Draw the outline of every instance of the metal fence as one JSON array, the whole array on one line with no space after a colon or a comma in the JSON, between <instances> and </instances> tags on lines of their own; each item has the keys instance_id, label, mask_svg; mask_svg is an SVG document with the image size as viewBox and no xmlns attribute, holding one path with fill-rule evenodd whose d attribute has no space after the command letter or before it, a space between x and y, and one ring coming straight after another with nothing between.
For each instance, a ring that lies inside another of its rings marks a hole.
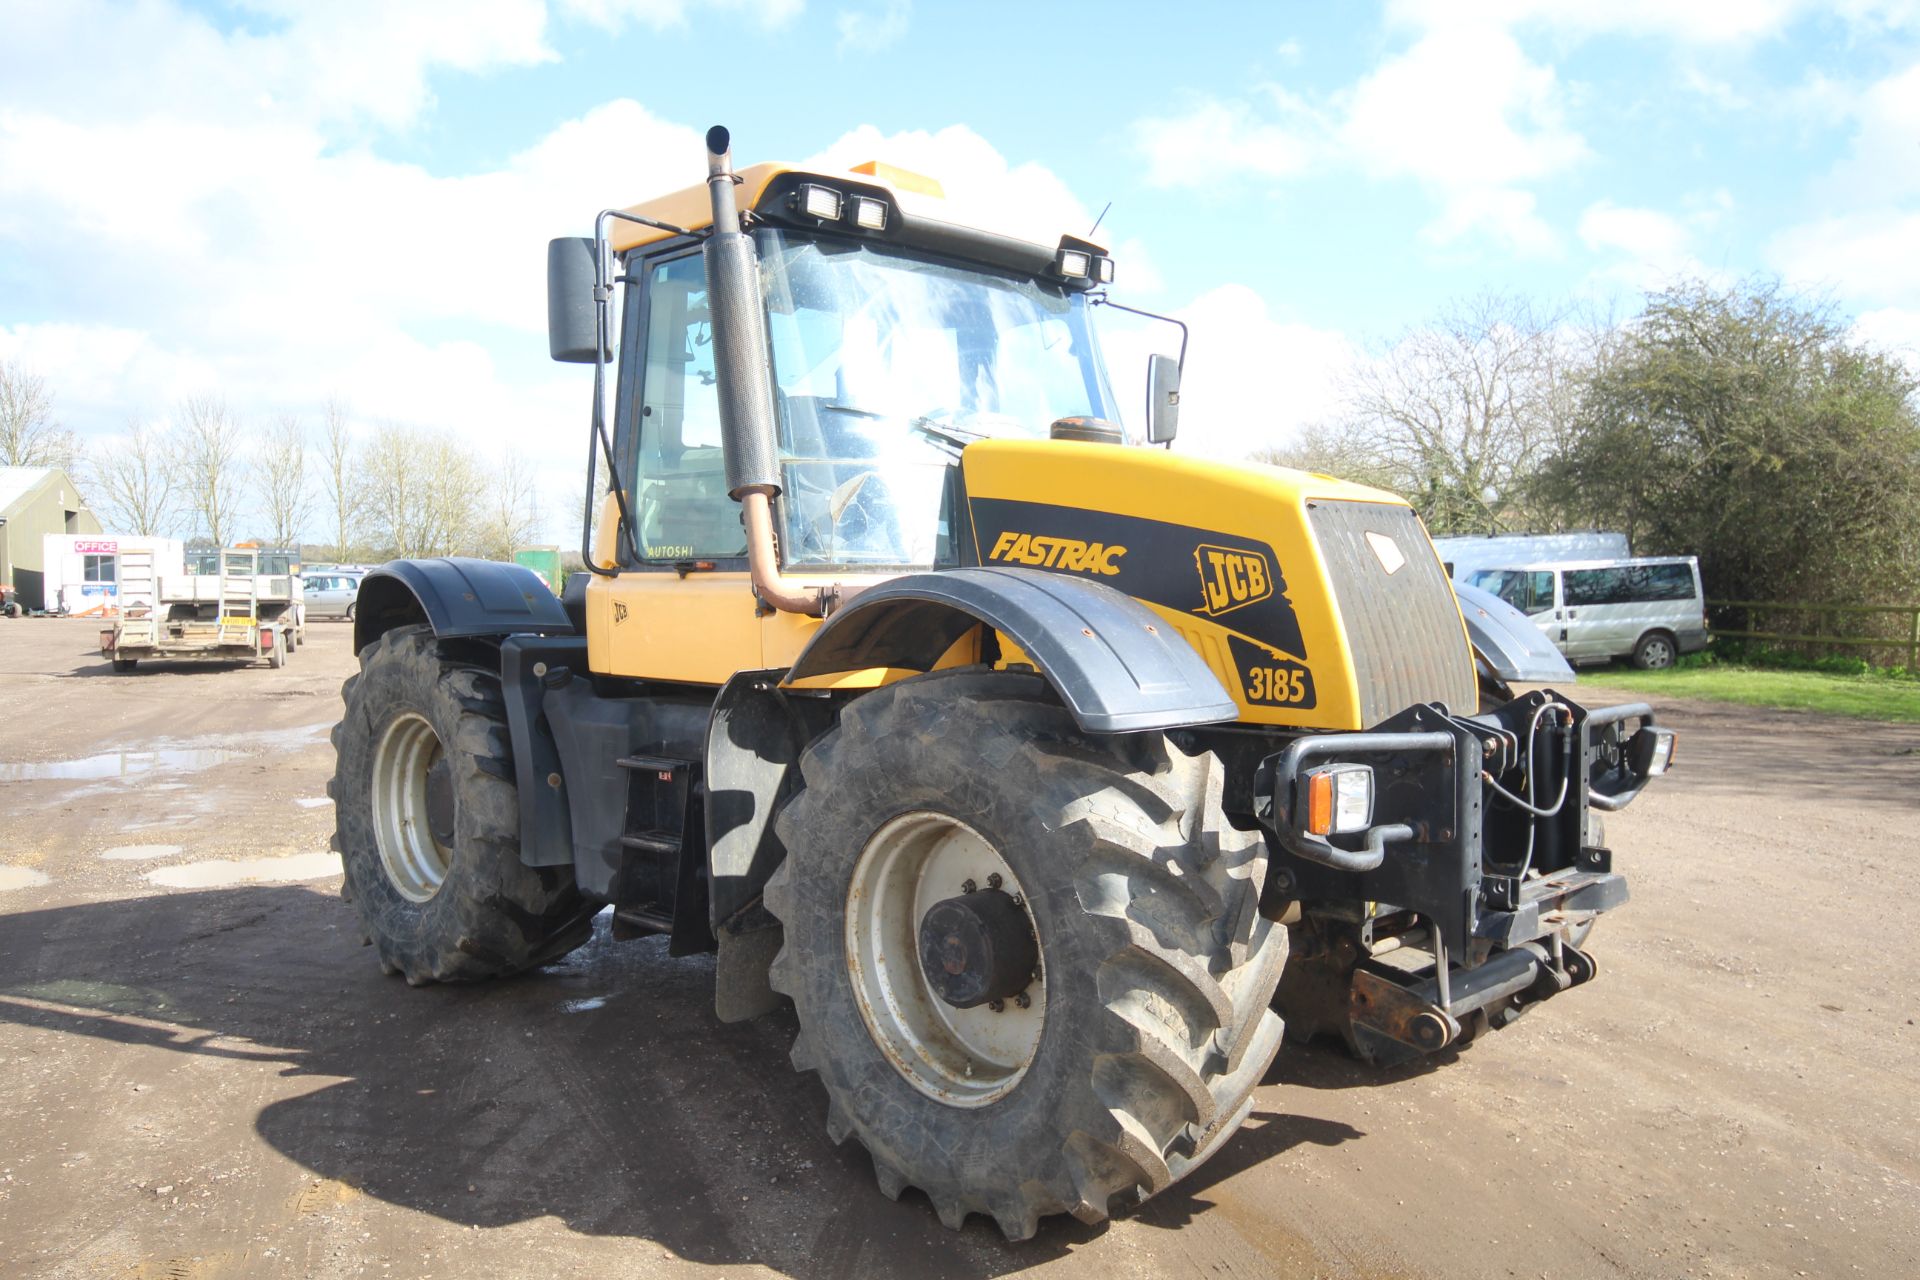
<instances>
[{"instance_id":1,"label":"metal fence","mask_svg":"<svg viewBox=\"0 0 1920 1280\"><path fill-rule=\"evenodd\" d=\"M1810 649L1831 648L1868 651L1867 660L1874 663L1874 654L1901 655L1908 671L1920 670L1920 605L1845 605L1709 600L1709 608L1719 611L1710 630L1712 636L1745 639ZM1773 613L1795 615L1793 631L1761 629ZM1874 631L1867 619L1888 618L1879 635L1837 634L1840 627ZM1799 623L1800 616L1810 616L1810 623ZM1875 665L1895 665L1892 661L1882 660Z\"/></svg>"}]
</instances>

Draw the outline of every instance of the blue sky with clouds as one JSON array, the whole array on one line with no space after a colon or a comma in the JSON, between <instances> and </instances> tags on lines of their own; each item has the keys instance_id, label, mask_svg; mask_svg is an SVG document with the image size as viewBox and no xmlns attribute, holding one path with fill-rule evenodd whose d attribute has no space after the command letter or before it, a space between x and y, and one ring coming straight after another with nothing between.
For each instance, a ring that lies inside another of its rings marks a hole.
<instances>
[{"instance_id":1,"label":"blue sky with clouds","mask_svg":"<svg viewBox=\"0 0 1920 1280\"><path fill-rule=\"evenodd\" d=\"M1183 446L1231 457L1329 412L1340 371L1453 297L1494 289L1631 311L1641 290L1684 272L1723 278L1769 272L1831 296L1871 342L1920 351L1920 0L1389 0L1384 5L917 2L913 0L267 0L191 5L171 0L9 0L0 57L0 353L45 375L70 426L104 438L133 417L164 418L185 394L219 389L244 417L309 414L335 392L362 418L456 427L488 455L536 455L558 538L571 505L587 393L579 371L545 361L542 262L547 236L585 232L594 210L700 179L699 132L719 121L733 128L738 160L887 158L1066 230L1083 231L1111 201L1100 235L1118 248L1121 299L1177 313L1194 325ZM1152 333L1115 332L1113 364L1130 387Z\"/></svg>"}]
</instances>

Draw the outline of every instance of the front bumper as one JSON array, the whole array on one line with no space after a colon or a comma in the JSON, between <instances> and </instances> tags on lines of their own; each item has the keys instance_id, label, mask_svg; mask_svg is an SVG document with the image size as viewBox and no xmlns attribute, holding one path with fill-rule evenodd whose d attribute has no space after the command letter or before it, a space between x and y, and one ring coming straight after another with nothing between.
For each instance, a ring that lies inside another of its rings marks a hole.
<instances>
[{"instance_id":1,"label":"front bumper","mask_svg":"<svg viewBox=\"0 0 1920 1280\"><path fill-rule=\"evenodd\" d=\"M1438 1049L1507 1020L1525 1006L1591 979L1597 968L1579 946L1595 916L1627 901L1627 882L1615 872L1592 811L1624 808L1665 765L1672 743L1645 703L1589 710L1552 691L1541 691L1477 716L1455 716L1438 704L1412 707L1366 733L1304 735L1263 761L1255 786L1256 815L1267 832L1271 855L1262 908L1269 916L1295 921L1295 956L1282 986L1283 1013L1301 1032L1336 1029L1361 1055L1383 1061ZM1373 813L1366 831L1328 838L1308 833L1302 782L1309 769L1326 763L1366 764L1374 771Z\"/></svg>"}]
</instances>

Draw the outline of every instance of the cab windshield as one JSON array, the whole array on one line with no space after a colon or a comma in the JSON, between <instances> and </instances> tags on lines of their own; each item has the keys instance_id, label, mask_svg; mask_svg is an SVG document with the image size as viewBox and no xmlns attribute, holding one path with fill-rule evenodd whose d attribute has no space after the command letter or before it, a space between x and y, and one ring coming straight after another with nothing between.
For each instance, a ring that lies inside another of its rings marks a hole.
<instances>
[{"instance_id":1,"label":"cab windshield","mask_svg":"<svg viewBox=\"0 0 1920 1280\"><path fill-rule=\"evenodd\" d=\"M1053 421L1070 415L1116 419L1083 297L1026 280L957 267L864 243L813 240L767 229L758 233L779 424L783 490L779 505L784 560L790 565L915 566L951 559L948 471L959 446L978 437L1045 438Z\"/></svg>"}]
</instances>

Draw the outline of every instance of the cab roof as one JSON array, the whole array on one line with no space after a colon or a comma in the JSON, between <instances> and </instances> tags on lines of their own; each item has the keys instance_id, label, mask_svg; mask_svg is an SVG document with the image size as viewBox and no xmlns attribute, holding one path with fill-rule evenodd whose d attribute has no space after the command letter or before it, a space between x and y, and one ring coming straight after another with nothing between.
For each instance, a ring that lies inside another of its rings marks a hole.
<instances>
[{"instance_id":1,"label":"cab roof","mask_svg":"<svg viewBox=\"0 0 1920 1280\"><path fill-rule=\"evenodd\" d=\"M777 182L784 190L792 184L779 181L790 176L815 179L843 190L856 189L883 192L906 215L919 222L969 227L1049 249L1061 233L1044 239L1035 239L1035 228L991 213L985 221L969 216L979 211L948 200L943 184L933 178L873 160L842 170L808 167L788 162L766 162L738 169L736 199L741 210L757 209ZM696 231L712 225L711 200L705 181L625 208L624 212ZM615 219L609 234L612 250L621 253L672 238L673 232Z\"/></svg>"}]
</instances>

